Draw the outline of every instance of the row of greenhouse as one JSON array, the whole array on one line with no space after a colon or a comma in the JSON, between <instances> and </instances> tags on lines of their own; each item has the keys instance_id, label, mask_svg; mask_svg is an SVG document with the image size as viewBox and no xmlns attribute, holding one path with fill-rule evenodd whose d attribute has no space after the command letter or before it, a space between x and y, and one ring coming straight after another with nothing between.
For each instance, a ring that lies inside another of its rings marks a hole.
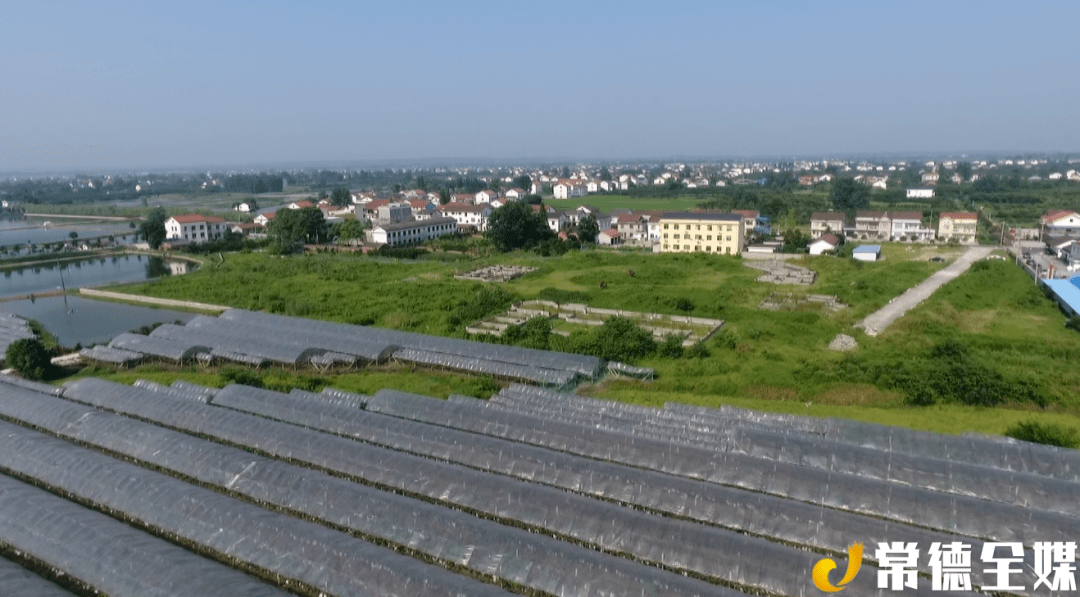
<instances>
[{"instance_id":1,"label":"row of greenhouse","mask_svg":"<svg viewBox=\"0 0 1080 597\"><path fill-rule=\"evenodd\" d=\"M292 367L311 366L321 370L332 368L349 368L369 363L383 363L391 360L411 365L484 375L556 388L571 388L578 380L599 378L604 373L606 364L596 357L500 345L363 326L320 321L233 309L229 309L218 317L199 316L184 325L163 324L147 335L128 333L115 338L107 345L83 349L82 356L95 361L125 367L149 360L159 360L176 364L193 363L236 363L256 367L273 366Z\"/></svg>"},{"instance_id":2,"label":"row of greenhouse","mask_svg":"<svg viewBox=\"0 0 1080 597\"><path fill-rule=\"evenodd\" d=\"M0 577L31 587L26 594L193 595L668 595L807 595L816 593L811 571L824 556L842 561L853 540L866 543L867 569L879 563L873 549L880 541L929 545L964 541L977 555L988 542L1014 542L1027 547L1015 594L1038 595L1032 549L1037 542L1074 541L1080 533L1076 452L980 438L945 437L865 424L757 413L739 409L649 408L580 397L530 385L510 384L489 400L460 396L444 400L390 390L364 395L337 390L278 392L236 384L217 389L182 381L167 385L143 380L127 385L91 378L71 381L61 389L0 376ZM848 595L887 595L869 571L843 587ZM917 577L908 593L936 594L929 577ZM972 575L976 588L992 581L977 568ZM923 454L927 441L950 460Z\"/></svg>"}]
</instances>

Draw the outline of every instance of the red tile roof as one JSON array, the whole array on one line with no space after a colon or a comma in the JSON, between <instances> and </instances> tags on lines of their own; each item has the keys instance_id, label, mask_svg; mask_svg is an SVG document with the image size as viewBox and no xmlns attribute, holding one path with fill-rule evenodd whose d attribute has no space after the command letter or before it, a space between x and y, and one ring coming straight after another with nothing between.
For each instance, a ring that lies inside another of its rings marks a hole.
<instances>
[{"instance_id":1,"label":"red tile roof","mask_svg":"<svg viewBox=\"0 0 1080 597\"><path fill-rule=\"evenodd\" d=\"M186 214L182 215L172 216L172 219L182 224L203 222L208 223L222 223L226 221L223 219L211 216L205 216L197 214Z\"/></svg>"}]
</instances>

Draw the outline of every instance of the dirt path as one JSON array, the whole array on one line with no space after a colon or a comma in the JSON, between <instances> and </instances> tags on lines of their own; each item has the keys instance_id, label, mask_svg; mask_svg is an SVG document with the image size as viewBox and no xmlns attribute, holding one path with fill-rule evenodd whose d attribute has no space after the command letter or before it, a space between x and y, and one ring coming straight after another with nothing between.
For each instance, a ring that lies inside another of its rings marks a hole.
<instances>
[{"instance_id":1,"label":"dirt path","mask_svg":"<svg viewBox=\"0 0 1080 597\"><path fill-rule=\"evenodd\" d=\"M179 300L151 297L85 288L79 288L80 294L93 298L103 298L136 303L141 303L168 307L192 309L211 312L222 312L232 307Z\"/></svg>"},{"instance_id":2,"label":"dirt path","mask_svg":"<svg viewBox=\"0 0 1080 597\"><path fill-rule=\"evenodd\" d=\"M908 311L933 294L939 287L955 278L965 271L976 261L985 257L993 250L989 247L971 247L953 263L938 271L922 282L911 288L882 308L868 316L853 327L862 328L869 336L875 336Z\"/></svg>"}]
</instances>

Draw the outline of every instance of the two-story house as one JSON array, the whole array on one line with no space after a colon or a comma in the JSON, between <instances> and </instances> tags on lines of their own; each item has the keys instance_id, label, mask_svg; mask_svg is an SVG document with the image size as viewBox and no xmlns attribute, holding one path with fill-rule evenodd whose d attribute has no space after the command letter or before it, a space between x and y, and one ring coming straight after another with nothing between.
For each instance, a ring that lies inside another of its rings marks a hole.
<instances>
[{"instance_id":1,"label":"two-story house","mask_svg":"<svg viewBox=\"0 0 1080 597\"><path fill-rule=\"evenodd\" d=\"M811 238L816 239L826 234L843 235L846 222L846 215L842 212L830 212L814 212L811 216Z\"/></svg>"},{"instance_id":2,"label":"two-story house","mask_svg":"<svg viewBox=\"0 0 1080 597\"><path fill-rule=\"evenodd\" d=\"M195 242L204 242L221 238L228 229L224 220L220 218L195 214L171 216L165 223L167 241L180 239Z\"/></svg>"},{"instance_id":3,"label":"two-story house","mask_svg":"<svg viewBox=\"0 0 1080 597\"><path fill-rule=\"evenodd\" d=\"M944 212L940 215L938 227L938 236L940 240L947 242L954 238L962 244L974 244L976 240L978 216L972 212Z\"/></svg>"},{"instance_id":4,"label":"two-story house","mask_svg":"<svg viewBox=\"0 0 1080 597\"><path fill-rule=\"evenodd\" d=\"M855 227L855 234L857 238L874 239L872 238L885 239L890 238L892 232L891 225L891 221L887 213L883 211L860 210L856 212Z\"/></svg>"}]
</instances>

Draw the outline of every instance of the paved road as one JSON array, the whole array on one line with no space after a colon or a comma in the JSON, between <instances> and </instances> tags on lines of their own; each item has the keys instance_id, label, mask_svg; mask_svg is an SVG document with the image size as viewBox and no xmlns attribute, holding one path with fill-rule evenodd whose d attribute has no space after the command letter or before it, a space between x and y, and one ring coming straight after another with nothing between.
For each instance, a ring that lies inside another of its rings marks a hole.
<instances>
[{"instance_id":1,"label":"paved road","mask_svg":"<svg viewBox=\"0 0 1080 597\"><path fill-rule=\"evenodd\" d=\"M892 300L887 305L858 322L854 327L861 328L869 335L875 336L908 311L933 294L939 287L955 278L968 269L974 262L987 256L994 249L990 247L977 247L970 248L953 263L938 271L922 282Z\"/></svg>"}]
</instances>

